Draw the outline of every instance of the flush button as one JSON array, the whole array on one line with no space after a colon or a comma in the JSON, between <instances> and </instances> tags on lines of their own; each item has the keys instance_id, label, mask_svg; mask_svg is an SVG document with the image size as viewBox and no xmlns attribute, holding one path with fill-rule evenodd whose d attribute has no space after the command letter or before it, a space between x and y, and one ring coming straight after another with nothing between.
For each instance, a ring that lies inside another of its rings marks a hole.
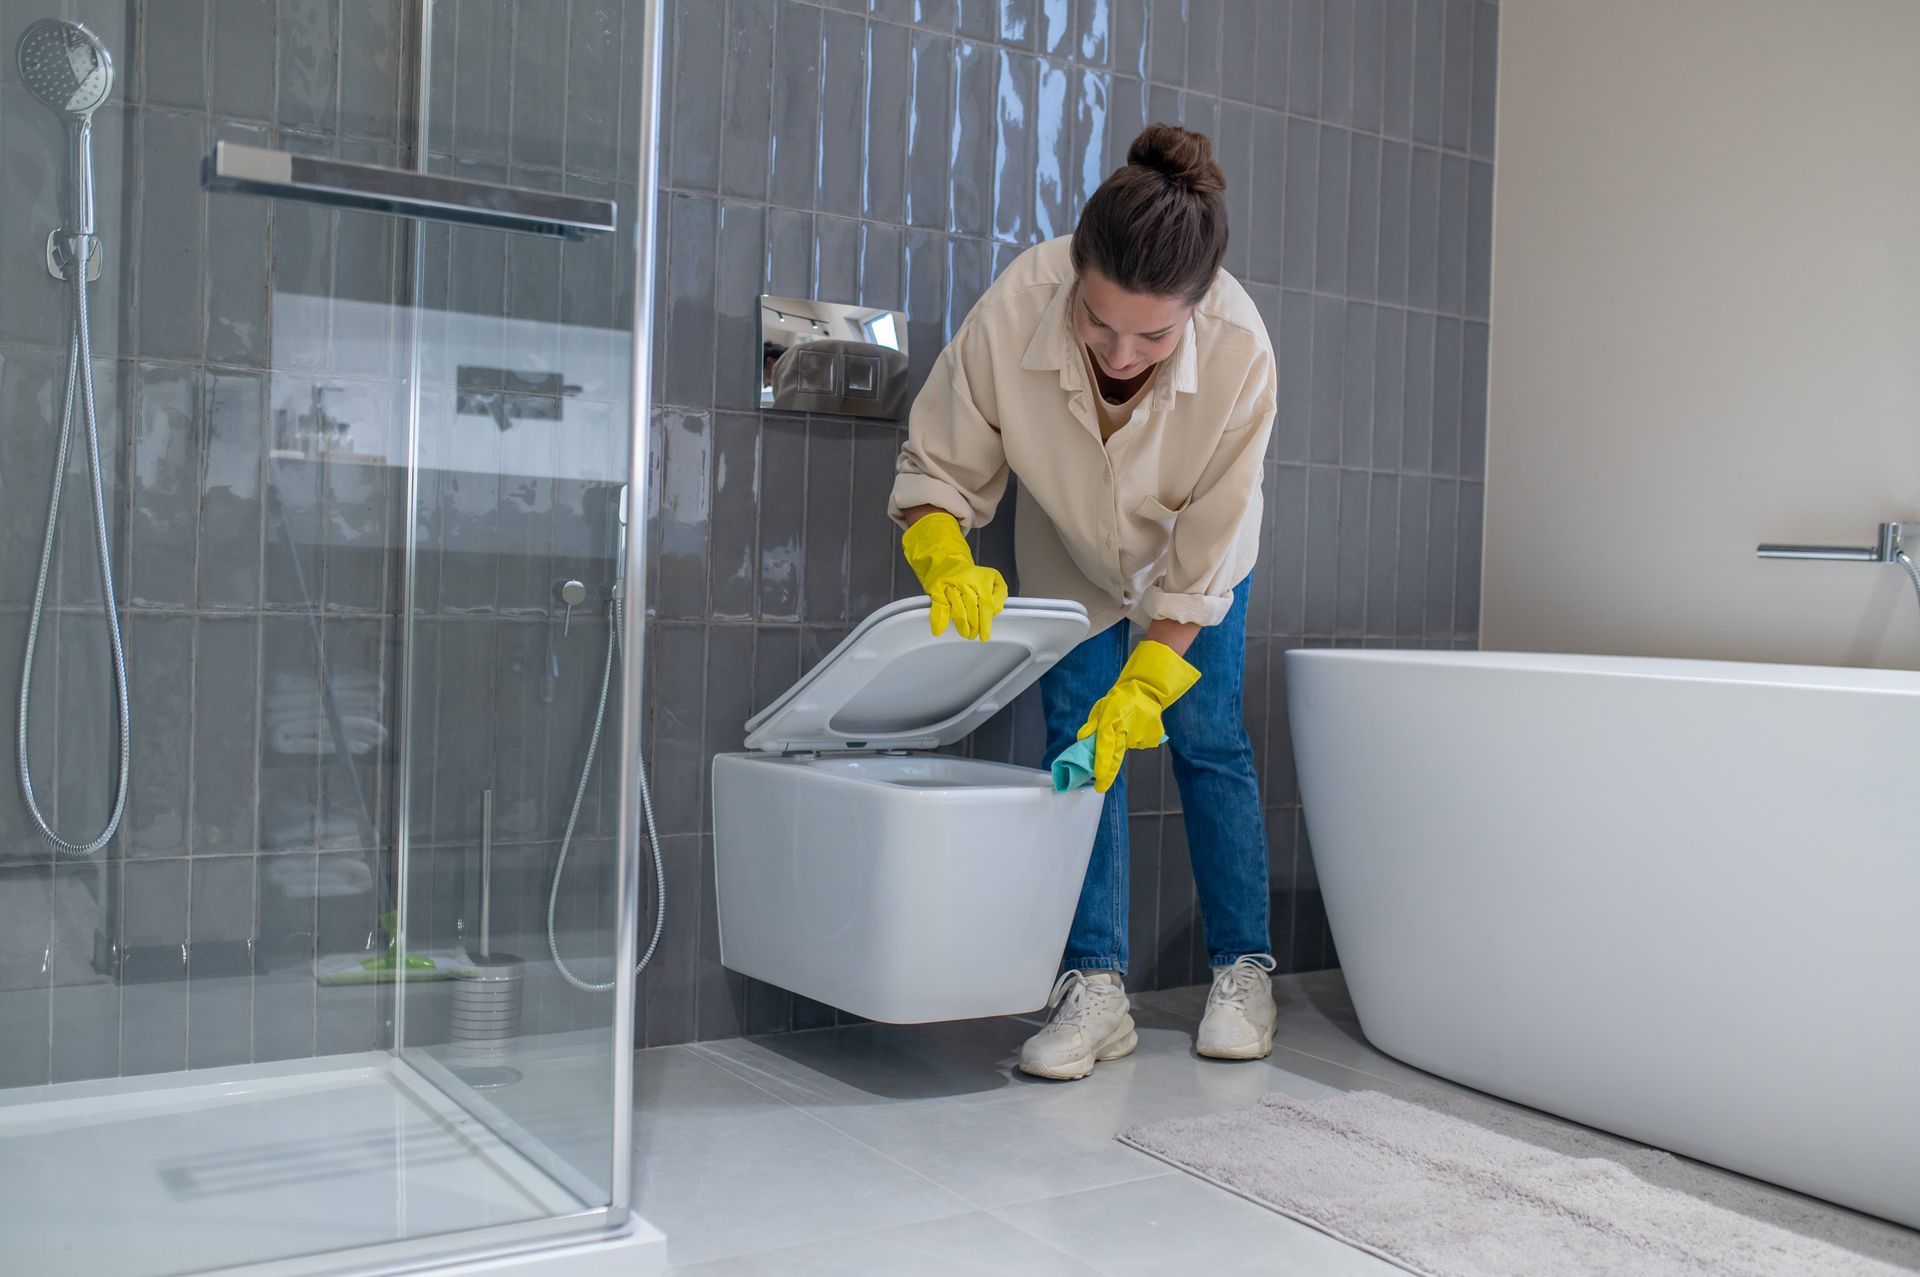
<instances>
[{"instance_id":1,"label":"flush button","mask_svg":"<svg viewBox=\"0 0 1920 1277\"><path fill-rule=\"evenodd\" d=\"M845 358L846 386L845 393L851 397L876 398L879 373L879 360L872 356L848 354Z\"/></svg>"}]
</instances>

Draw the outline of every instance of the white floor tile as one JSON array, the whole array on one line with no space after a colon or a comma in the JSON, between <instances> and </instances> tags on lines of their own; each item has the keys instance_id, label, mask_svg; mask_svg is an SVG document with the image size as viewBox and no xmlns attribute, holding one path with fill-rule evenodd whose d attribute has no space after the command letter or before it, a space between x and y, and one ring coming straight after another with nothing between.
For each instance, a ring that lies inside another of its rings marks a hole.
<instances>
[{"instance_id":1,"label":"white floor tile","mask_svg":"<svg viewBox=\"0 0 1920 1277\"><path fill-rule=\"evenodd\" d=\"M990 1277L1098 1277L1100 1271L987 1214L971 1214L917 1225L672 1269L668 1277Z\"/></svg>"},{"instance_id":2,"label":"white floor tile","mask_svg":"<svg viewBox=\"0 0 1920 1277\"><path fill-rule=\"evenodd\" d=\"M1176 1174L995 1210L993 1215L1114 1277L1178 1274L1311 1274L1315 1277L1383 1277L1403 1271L1296 1222L1187 1175Z\"/></svg>"}]
</instances>

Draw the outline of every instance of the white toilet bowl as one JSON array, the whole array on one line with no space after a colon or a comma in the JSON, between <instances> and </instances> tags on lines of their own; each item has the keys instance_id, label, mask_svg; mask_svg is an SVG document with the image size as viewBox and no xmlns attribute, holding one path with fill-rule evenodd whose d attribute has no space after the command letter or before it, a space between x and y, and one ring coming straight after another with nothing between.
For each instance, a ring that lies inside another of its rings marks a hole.
<instances>
[{"instance_id":1,"label":"white toilet bowl","mask_svg":"<svg viewBox=\"0 0 1920 1277\"><path fill-rule=\"evenodd\" d=\"M911 1023L1028 1012L1043 1005L1057 969L1097 831L1103 797L1091 789L1055 795L1047 772L931 752L964 739L1083 639L1089 622L1077 603L1010 599L987 643L931 635L925 598L900 601L873 614L839 647L748 726L748 753L717 756L713 773L716 896L721 960L728 968L876 1021Z\"/></svg>"}]
</instances>

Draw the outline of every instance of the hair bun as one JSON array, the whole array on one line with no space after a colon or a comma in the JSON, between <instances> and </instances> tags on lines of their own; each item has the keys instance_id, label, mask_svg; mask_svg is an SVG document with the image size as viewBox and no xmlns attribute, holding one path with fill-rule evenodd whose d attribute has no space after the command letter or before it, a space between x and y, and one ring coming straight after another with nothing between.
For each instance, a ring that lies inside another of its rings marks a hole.
<instances>
[{"instance_id":1,"label":"hair bun","mask_svg":"<svg viewBox=\"0 0 1920 1277\"><path fill-rule=\"evenodd\" d=\"M1177 186L1194 193L1216 193L1225 191L1227 184L1224 173L1215 159L1213 144L1206 135L1173 125L1150 125L1137 136L1129 148L1128 162L1156 171Z\"/></svg>"}]
</instances>

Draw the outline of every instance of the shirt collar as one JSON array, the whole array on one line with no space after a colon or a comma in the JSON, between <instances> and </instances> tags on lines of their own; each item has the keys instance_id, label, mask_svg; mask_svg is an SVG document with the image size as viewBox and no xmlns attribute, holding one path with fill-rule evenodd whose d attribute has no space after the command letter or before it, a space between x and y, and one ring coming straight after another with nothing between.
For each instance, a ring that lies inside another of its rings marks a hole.
<instances>
[{"instance_id":1,"label":"shirt collar","mask_svg":"<svg viewBox=\"0 0 1920 1277\"><path fill-rule=\"evenodd\" d=\"M1085 357L1074 334L1070 308L1077 293L1076 283L1070 279L1059 285L1022 358L1021 368L1034 371L1054 370L1059 373L1062 389L1086 393ZM1190 316L1171 360L1170 375L1160 377L1156 392L1162 402L1169 402L1175 393L1196 393L1198 388L1195 323Z\"/></svg>"}]
</instances>

